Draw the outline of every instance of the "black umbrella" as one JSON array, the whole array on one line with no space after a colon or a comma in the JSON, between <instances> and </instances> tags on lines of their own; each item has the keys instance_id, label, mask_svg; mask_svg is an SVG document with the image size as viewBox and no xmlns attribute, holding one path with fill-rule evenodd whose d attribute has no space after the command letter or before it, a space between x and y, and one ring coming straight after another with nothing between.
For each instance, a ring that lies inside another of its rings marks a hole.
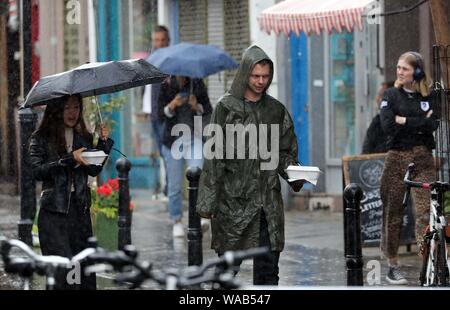
<instances>
[{"instance_id":1,"label":"black umbrella","mask_svg":"<svg viewBox=\"0 0 450 310\"><path fill-rule=\"evenodd\" d=\"M44 77L37 82L30 91L20 109L29 108L36 106L48 104L50 100L57 100L64 96L78 94L82 97L94 96L116 92L127 89L154 83L161 83L167 76L145 60L140 59L138 60L130 60L90 63L86 64L65 72L49 76Z\"/></svg>"}]
</instances>

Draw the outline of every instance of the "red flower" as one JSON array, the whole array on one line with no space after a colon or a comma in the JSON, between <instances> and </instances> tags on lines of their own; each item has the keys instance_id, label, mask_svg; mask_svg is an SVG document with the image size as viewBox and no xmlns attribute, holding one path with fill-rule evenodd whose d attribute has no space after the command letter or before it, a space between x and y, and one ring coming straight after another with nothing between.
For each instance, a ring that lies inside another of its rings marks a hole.
<instances>
[{"instance_id":1,"label":"red flower","mask_svg":"<svg viewBox=\"0 0 450 310\"><path fill-rule=\"evenodd\" d=\"M113 179L111 179L107 182L110 186L112 189L112 190L117 191L119 190L119 182L117 178Z\"/></svg>"},{"instance_id":2,"label":"red flower","mask_svg":"<svg viewBox=\"0 0 450 310\"><path fill-rule=\"evenodd\" d=\"M97 189L97 193L100 194L108 196L112 193L112 189L110 185L109 187L109 184L104 184L104 185L100 187Z\"/></svg>"}]
</instances>

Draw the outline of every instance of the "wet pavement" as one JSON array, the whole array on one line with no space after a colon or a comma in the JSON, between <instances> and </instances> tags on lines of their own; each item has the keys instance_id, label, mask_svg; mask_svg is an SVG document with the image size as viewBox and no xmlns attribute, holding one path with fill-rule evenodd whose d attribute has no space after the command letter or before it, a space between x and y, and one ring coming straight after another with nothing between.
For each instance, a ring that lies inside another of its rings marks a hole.
<instances>
[{"instance_id":1,"label":"wet pavement","mask_svg":"<svg viewBox=\"0 0 450 310\"><path fill-rule=\"evenodd\" d=\"M280 286L298 286L299 288L307 286L346 286L346 274L344 252L342 213L335 213L328 211L299 211L293 210L285 213L286 231L286 243L285 248L280 257ZM180 268L187 266L187 238L173 238L171 225L166 208L166 202L154 199L149 191L134 190L131 194L136 209L133 215L132 238L133 244L137 247L140 259L152 262L155 269ZM0 234L12 238L17 236L17 222L19 218L19 197L0 196ZM365 266L364 273L365 286L368 284L366 279L369 271L371 282L385 287L387 283L384 278L387 270L385 262L380 260L380 253L378 248L363 248ZM414 252L406 254L405 247L402 247L400 257L402 268L411 285L416 285L419 271L420 259ZM238 278L244 286L252 285L252 261L242 263ZM0 289L17 289L20 285L20 281L4 274L0 266ZM203 257L204 261L217 255L210 248L210 230L203 236ZM98 282L99 289L112 289L117 288L106 275L99 275ZM373 274L373 266L377 266L380 261L381 271L381 279L378 273ZM34 287L38 289L43 288L43 280L37 278ZM145 288L152 289L158 289L157 285L151 282L146 282ZM187 224L187 213L185 208L183 223Z\"/></svg>"}]
</instances>

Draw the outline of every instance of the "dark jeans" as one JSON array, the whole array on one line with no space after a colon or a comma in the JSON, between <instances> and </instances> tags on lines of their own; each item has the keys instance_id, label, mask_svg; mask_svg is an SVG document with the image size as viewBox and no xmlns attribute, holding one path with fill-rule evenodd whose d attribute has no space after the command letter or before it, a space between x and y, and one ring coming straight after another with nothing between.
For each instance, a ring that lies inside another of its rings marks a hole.
<instances>
[{"instance_id":1,"label":"dark jeans","mask_svg":"<svg viewBox=\"0 0 450 310\"><path fill-rule=\"evenodd\" d=\"M278 285L279 277L279 267L278 267L280 252L278 251L270 251L267 255L259 257L254 258L253 269L253 285ZM270 237L269 236L268 225L263 209L261 212L260 231L259 246L266 246L270 249L271 248Z\"/></svg>"},{"instance_id":2,"label":"dark jeans","mask_svg":"<svg viewBox=\"0 0 450 310\"><path fill-rule=\"evenodd\" d=\"M76 197L72 196L71 199L69 213L67 214L52 212L42 209L40 210L38 219L39 237L41 250L43 255L56 255L71 258L83 250L88 246L87 242L88 238L92 236L92 228L89 209L85 209L77 202ZM96 277L94 273L89 276L85 276L81 267L80 284L69 284L67 280L67 271L62 270L57 273L55 278L56 282L55 289L74 289L89 290L96 289ZM76 277L70 277L71 280Z\"/></svg>"},{"instance_id":3,"label":"dark jeans","mask_svg":"<svg viewBox=\"0 0 450 310\"><path fill-rule=\"evenodd\" d=\"M279 277L279 269L278 265L279 261L280 253L279 251L270 251L267 255L253 258L253 285L278 285ZM267 246L270 250L271 246L268 228L268 224L263 210L261 210L260 230L259 241L259 247ZM239 266L236 266L235 271L234 270L236 276L239 271ZM219 252L219 256L223 255L223 252L221 255Z\"/></svg>"}]
</instances>

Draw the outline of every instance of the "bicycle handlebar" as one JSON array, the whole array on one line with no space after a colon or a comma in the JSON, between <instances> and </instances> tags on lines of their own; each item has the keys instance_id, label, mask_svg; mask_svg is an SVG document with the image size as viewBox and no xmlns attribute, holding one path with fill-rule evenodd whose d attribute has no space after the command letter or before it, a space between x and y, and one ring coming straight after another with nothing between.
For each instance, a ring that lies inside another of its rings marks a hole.
<instances>
[{"instance_id":1,"label":"bicycle handlebar","mask_svg":"<svg viewBox=\"0 0 450 310\"><path fill-rule=\"evenodd\" d=\"M153 280L159 284L171 288L185 288L207 283L218 283L224 287L234 288L238 287L233 275L229 275L231 268L240 264L243 260L267 254L270 249L263 247L239 251L229 251L219 258L211 259L200 266L190 266L178 271L153 271L150 263L137 261L137 252L133 246L126 246L123 251L108 252L93 245L85 249L71 259L59 256L45 256L36 254L28 245L18 240L9 240L0 236L0 248L1 256L5 264L5 271L29 278L35 273L42 275L53 275L57 268L69 268L75 263L83 263L87 272L89 267L101 264L111 265L116 271L122 272L116 278L117 283L132 283L131 288L138 288L147 280ZM10 250L15 247L26 253L26 257L10 257ZM221 267L212 274L205 274L211 267ZM124 272L124 267L131 267L135 269Z\"/></svg>"},{"instance_id":2,"label":"bicycle handlebar","mask_svg":"<svg viewBox=\"0 0 450 310\"><path fill-rule=\"evenodd\" d=\"M23 242L19 240L8 240L4 238L0 238L1 246L1 254L3 261L7 264L13 261L17 261L17 259L12 259L10 256L10 250L13 248L17 248L21 250L27 256L29 261L36 263L37 267L41 266L43 267L47 266L60 267L66 267L70 266L71 260L65 257L57 256L45 256L36 254L28 245Z\"/></svg>"},{"instance_id":3,"label":"bicycle handlebar","mask_svg":"<svg viewBox=\"0 0 450 310\"><path fill-rule=\"evenodd\" d=\"M410 163L408 166L404 179L404 182L407 186L407 188L412 188L410 187L426 189L429 189L437 182L433 183L420 182L412 181L411 179L411 175L415 168L415 164L414 163Z\"/></svg>"},{"instance_id":4,"label":"bicycle handlebar","mask_svg":"<svg viewBox=\"0 0 450 310\"><path fill-rule=\"evenodd\" d=\"M54 277L55 273L58 268L70 268L71 262L69 258L58 256L45 256L36 254L28 245L19 240L9 240L3 237L0 237L0 248L1 256L5 264L4 268L6 272L16 274L28 280L32 277L34 273L47 276L47 289L53 289L54 285ZM10 252L12 248L17 248L27 256L25 257L11 257Z\"/></svg>"},{"instance_id":5,"label":"bicycle handlebar","mask_svg":"<svg viewBox=\"0 0 450 310\"><path fill-rule=\"evenodd\" d=\"M408 166L404 179L404 182L406 186L406 189L403 201L403 206L406 207L410 196L410 191L411 187L424 189L428 190L433 189L438 189L442 191L449 191L450 189L450 184L445 182L438 181L430 183L413 181L411 179L411 175L415 168L415 164L411 162Z\"/></svg>"},{"instance_id":6,"label":"bicycle handlebar","mask_svg":"<svg viewBox=\"0 0 450 310\"><path fill-rule=\"evenodd\" d=\"M149 279L153 280L161 285L166 285L166 288L172 289L177 288L187 288L206 283L216 283L233 288L238 287L234 281L234 277L226 275L230 268L240 263L246 259L264 255L268 253L269 249L265 247L251 249L240 251L228 251L222 256L218 258L208 260L202 266L190 266L178 271L161 271L159 272L151 270L151 265L144 266L136 262L133 266L137 268L137 272L119 275L115 280L120 283L128 282L132 284L132 288L138 288L144 281ZM206 275L206 271L215 266L222 267L220 271L215 270L214 274Z\"/></svg>"}]
</instances>

